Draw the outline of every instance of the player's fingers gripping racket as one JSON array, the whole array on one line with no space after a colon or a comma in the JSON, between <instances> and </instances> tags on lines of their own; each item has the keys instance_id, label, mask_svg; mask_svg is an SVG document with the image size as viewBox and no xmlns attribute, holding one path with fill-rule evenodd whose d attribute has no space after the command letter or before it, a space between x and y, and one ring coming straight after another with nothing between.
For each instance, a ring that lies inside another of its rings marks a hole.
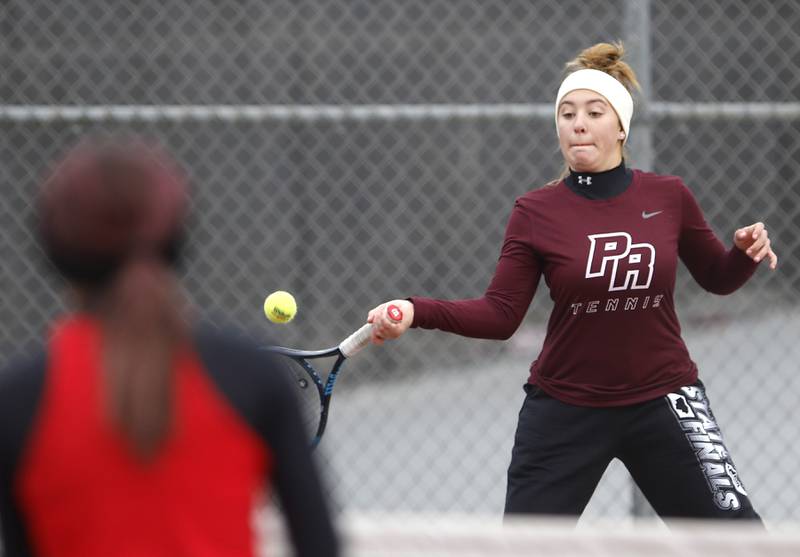
<instances>
[{"instance_id":1,"label":"player's fingers gripping racket","mask_svg":"<svg viewBox=\"0 0 800 557\"><path fill-rule=\"evenodd\" d=\"M312 448L316 447L319 443L326 427L332 393L335 383L345 361L356 354L369 344L372 333L373 324L366 324L345 339L337 346L322 350L301 350L277 346L270 346L264 347L267 351L287 357L304 371L297 374L297 383L303 392L303 396L307 398L312 385L318 397L311 396L314 400L303 405L311 407L303 409L305 421L316 422L316 432L311 442ZM311 360L336 358L325 380L312 364ZM396 305L389 305L386 310L390 319L395 322L401 322L404 314Z\"/></svg>"}]
</instances>

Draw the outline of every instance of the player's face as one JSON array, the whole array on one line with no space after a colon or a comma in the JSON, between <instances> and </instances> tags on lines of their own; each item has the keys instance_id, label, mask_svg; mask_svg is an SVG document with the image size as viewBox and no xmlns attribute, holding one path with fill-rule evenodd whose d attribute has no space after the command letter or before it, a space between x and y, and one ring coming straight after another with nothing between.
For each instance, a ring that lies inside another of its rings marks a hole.
<instances>
[{"instance_id":1,"label":"player's face","mask_svg":"<svg viewBox=\"0 0 800 557\"><path fill-rule=\"evenodd\" d=\"M558 108L558 126L560 147L565 160L571 169L578 172L599 172L611 169L619 165L622 159L622 149L621 128L617 114L605 98L596 92L588 90L575 90L565 96Z\"/></svg>"}]
</instances>

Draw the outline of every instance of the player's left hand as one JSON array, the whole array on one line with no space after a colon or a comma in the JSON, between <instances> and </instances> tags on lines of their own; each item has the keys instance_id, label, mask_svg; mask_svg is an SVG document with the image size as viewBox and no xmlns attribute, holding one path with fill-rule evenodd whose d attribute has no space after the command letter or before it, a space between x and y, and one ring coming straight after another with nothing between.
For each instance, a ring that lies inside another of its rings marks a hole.
<instances>
[{"instance_id":1,"label":"player's left hand","mask_svg":"<svg viewBox=\"0 0 800 557\"><path fill-rule=\"evenodd\" d=\"M756 223L739 229L734 233L734 245L757 263L768 256L770 262L769 266L772 270L776 269L778 259L771 247L771 242L768 236L768 232L763 222Z\"/></svg>"}]
</instances>

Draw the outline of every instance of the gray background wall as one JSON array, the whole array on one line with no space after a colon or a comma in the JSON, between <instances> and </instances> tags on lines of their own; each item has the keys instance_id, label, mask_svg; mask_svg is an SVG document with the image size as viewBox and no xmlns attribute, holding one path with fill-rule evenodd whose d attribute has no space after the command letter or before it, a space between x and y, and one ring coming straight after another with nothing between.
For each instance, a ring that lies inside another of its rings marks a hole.
<instances>
[{"instance_id":1,"label":"gray background wall","mask_svg":"<svg viewBox=\"0 0 800 557\"><path fill-rule=\"evenodd\" d=\"M48 322L63 309L57 280L45 270L31 233L32 199L47 165L86 134L136 133L160 142L186 166L195 192L191 242L184 272L190 293L203 315L291 345L317 347L333 344L361 323L372 306L391 297L418 294L454 299L480 295L490 279L513 198L557 176L561 166L550 108L565 63L581 49L600 40L625 39L644 86L631 139L630 165L682 176L694 192L713 227L727 244L735 227L759 220L767 222L782 262L776 274L763 269L740 291L724 299L702 292L682 270L676 293L686 340L700 367L739 469L763 515L772 521L799 517L797 426L792 411L800 401L798 372L800 175L800 8L796 2L477 1L193 2L5 1L0 8L0 285L0 364L38 345ZM512 340L504 343L468 340L442 333L413 331L395 344L363 354L342 377L321 457L333 464L329 483L339 505L348 510L452 510L500 512L504 474L527 365L538 353L550 304L543 282L524 324ZM590 516L619 516L646 511L624 471L613 465L590 507ZM265 322L260 307L266 293L281 288L295 293L301 309L293 324L280 328Z\"/></svg>"}]
</instances>

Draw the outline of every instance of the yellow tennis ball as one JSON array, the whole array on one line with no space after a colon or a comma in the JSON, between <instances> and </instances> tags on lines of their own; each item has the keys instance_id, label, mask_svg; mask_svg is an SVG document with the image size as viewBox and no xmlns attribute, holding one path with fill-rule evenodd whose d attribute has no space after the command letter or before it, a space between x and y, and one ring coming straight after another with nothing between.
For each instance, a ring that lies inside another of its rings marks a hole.
<instances>
[{"instance_id":1,"label":"yellow tennis ball","mask_svg":"<svg viewBox=\"0 0 800 557\"><path fill-rule=\"evenodd\" d=\"M285 291L276 291L269 295L264 302L264 311L267 318L274 323L286 323L292 320L296 314L297 308L296 302L293 296L289 293Z\"/></svg>"}]
</instances>

